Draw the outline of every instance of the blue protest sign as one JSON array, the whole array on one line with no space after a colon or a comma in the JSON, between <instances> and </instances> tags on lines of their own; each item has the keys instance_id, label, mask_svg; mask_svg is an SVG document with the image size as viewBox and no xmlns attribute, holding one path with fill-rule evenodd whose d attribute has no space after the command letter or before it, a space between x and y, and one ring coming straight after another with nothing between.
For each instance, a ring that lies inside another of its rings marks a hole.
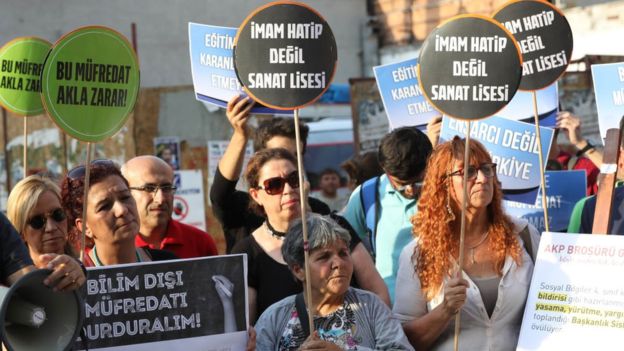
<instances>
[{"instance_id":1,"label":"blue protest sign","mask_svg":"<svg viewBox=\"0 0 624 351\"><path fill-rule=\"evenodd\" d=\"M234 40L238 28L213 26L189 22L189 44L192 75L195 93L197 100L210 103L224 108L230 99L237 94L244 94L242 87L238 79L234 68L233 51ZM276 110L256 103L250 112L258 114L273 114L292 115L292 111Z\"/></svg>"},{"instance_id":2,"label":"blue protest sign","mask_svg":"<svg viewBox=\"0 0 624 351\"><path fill-rule=\"evenodd\" d=\"M545 171L548 213L550 230L557 232L566 232L570 217L576 202L585 197L586 181L586 176L584 170L575 170L571 171ZM537 198L535 204L531 205L512 201L504 201L504 206L507 214L513 217L524 218L526 219L541 232L545 231L544 215L540 190Z\"/></svg>"},{"instance_id":3,"label":"blue protest sign","mask_svg":"<svg viewBox=\"0 0 624 351\"><path fill-rule=\"evenodd\" d=\"M396 63L374 67L374 72L378 86L389 122L391 129L395 129L405 126L417 126L423 130L430 119L440 114L426 99L422 93L418 82L417 73L417 59L411 59Z\"/></svg>"},{"instance_id":4,"label":"blue protest sign","mask_svg":"<svg viewBox=\"0 0 624 351\"><path fill-rule=\"evenodd\" d=\"M535 92L537 101L539 122L540 126L554 128L556 123L556 118L558 110L559 101L557 83L556 82L543 89L535 91L518 91L508 105L496 114L496 116L524 122L531 124L535 124L533 101L533 95Z\"/></svg>"},{"instance_id":5,"label":"blue protest sign","mask_svg":"<svg viewBox=\"0 0 624 351\"><path fill-rule=\"evenodd\" d=\"M591 66L599 123L599 128L603 141L606 137L606 133L609 128L619 128L620 119L624 116L624 62L620 63L602 64L596 64Z\"/></svg>"},{"instance_id":6,"label":"blue protest sign","mask_svg":"<svg viewBox=\"0 0 624 351\"><path fill-rule=\"evenodd\" d=\"M535 126L527 123L505 119L497 116L483 120L471 122L471 138L480 141L491 154L493 163L497 163L497 173L498 179L502 184L504 199L523 203L534 204L540 187L540 180L538 139L535 130ZM467 123L445 116L443 117L440 139L441 142L452 139L455 135L465 137ZM551 128L540 127L542 148L546 156L549 152L553 133ZM542 167L545 167L547 159L544 158Z\"/></svg>"}]
</instances>

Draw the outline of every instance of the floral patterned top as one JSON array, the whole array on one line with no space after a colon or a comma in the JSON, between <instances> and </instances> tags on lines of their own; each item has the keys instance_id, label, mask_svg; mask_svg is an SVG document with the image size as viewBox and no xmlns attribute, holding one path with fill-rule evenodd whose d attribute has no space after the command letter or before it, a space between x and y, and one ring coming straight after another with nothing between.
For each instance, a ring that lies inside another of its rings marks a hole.
<instances>
[{"instance_id":1,"label":"floral patterned top","mask_svg":"<svg viewBox=\"0 0 624 351\"><path fill-rule=\"evenodd\" d=\"M323 317L315 317L314 326L321 339L333 343L346 350L371 351L371 350L414 351L413 347L409 343L399 322L392 318L390 309L375 295L369 292L350 287L344 296L344 304L333 313ZM269 351L297 350L305 340L304 333L298 317L295 300L297 295L292 295L270 306L260 317L255 326L257 335L256 342L256 350ZM304 318L303 323L308 323Z\"/></svg>"},{"instance_id":2,"label":"floral patterned top","mask_svg":"<svg viewBox=\"0 0 624 351\"><path fill-rule=\"evenodd\" d=\"M345 350L356 350L359 343L354 336L356 328L354 314L349 303L346 302L334 312L324 317L314 316L314 325L321 339L335 344ZM294 306L291 311L290 318L279 341L278 350L283 351L296 351L306 338L303 331L298 314Z\"/></svg>"}]
</instances>

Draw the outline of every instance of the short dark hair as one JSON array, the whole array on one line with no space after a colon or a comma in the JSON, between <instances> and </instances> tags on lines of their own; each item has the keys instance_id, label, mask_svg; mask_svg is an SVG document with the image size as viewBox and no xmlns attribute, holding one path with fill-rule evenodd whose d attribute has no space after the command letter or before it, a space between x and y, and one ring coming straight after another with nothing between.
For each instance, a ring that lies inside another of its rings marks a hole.
<instances>
[{"instance_id":1,"label":"short dark hair","mask_svg":"<svg viewBox=\"0 0 624 351\"><path fill-rule=\"evenodd\" d=\"M338 171L334 169L329 167L330 168L326 168L319 174L319 178L321 178L326 175L333 174L337 175L340 179L340 175Z\"/></svg>"},{"instance_id":2,"label":"short dark hair","mask_svg":"<svg viewBox=\"0 0 624 351\"><path fill-rule=\"evenodd\" d=\"M254 151L258 151L266 149L266 143L272 138L276 136L280 136L296 140L296 132L294 120L293 118L288 118L274 117L260 122L254 136ZM305 153L309 128L306 124L300 121L299 126L300 137L303 145L302 153Z\"/></svg>"},{"instance_id":3,"label":"short dark hair","mask_svg":"<svg viewBox=\"0 0 624 351\"><path fill-rule=\"evenodd\" d=\"M354 157L342 163L341 168L347 172L350 178L354 181L356 186L361 184L365 181L369 179L383 174L383 170L379 164L377 153L372 151Z\"/></svg>"},{"instance_id":4,"label":"short dark hair","mask_svg":"<svg viewBox=\"0 0 624 351\"><path fill-rule=\"evenodd\" d=\"M432 150L432 146L430 141L426 135L416 127L402 127L395 130L383 137L380 144L378 152L378 159L380 164L384 171L397 178L404 181L413 180L423 173L426 167L427 160Z\"/></svg>"}]
</instances>

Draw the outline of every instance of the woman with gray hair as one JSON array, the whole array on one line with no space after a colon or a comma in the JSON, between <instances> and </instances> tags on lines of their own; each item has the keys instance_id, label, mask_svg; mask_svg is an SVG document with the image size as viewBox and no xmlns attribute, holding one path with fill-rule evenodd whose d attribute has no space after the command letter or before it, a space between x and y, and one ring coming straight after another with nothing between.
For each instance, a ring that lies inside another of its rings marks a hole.
<instances>
[{"instance_id":1,"label":"woman with gray hair","mask_svg":"<svg viewBox=\"0 0 624 351\"><path fill-rule=\"evenodd\" d=\"M331 219L310 213L307 217L311 301L306 301L302 293L288 297L270 306L260 317L256 325L258 350L413 350L404 334L398 321L392 319L390 310L377 296L369 292L350 287L353 265L349 251L350 234ZM282 246L282 256L297 279L305 284L304 246L301 220L297 220L289 229ZM309 305L314 317L315 332L311 334L307 331L308 321L305 305Z\"/></svg>"}]
</instances>

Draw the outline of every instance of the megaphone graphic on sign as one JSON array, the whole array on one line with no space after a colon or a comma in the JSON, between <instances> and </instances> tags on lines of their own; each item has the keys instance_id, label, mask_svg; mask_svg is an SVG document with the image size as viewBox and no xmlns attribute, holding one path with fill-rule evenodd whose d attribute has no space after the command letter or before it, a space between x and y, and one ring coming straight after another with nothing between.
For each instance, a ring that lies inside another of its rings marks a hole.
<instances>
[{"instance_id":1,"label":"megaphone graphic on sign","mask_svg":"<svg viewBox=\"0 0 624 351\"><path fill-rule=\"evenodd\" d=\"M4 345L9 351L36 350L70 350L81 329L84 316L84 304L77 291L65 292L55 292L50 288L43 284L43 280L52 272L44 269L28 273L9 288L0 285L0 331Z\"/></svg>"}]
</instances>

